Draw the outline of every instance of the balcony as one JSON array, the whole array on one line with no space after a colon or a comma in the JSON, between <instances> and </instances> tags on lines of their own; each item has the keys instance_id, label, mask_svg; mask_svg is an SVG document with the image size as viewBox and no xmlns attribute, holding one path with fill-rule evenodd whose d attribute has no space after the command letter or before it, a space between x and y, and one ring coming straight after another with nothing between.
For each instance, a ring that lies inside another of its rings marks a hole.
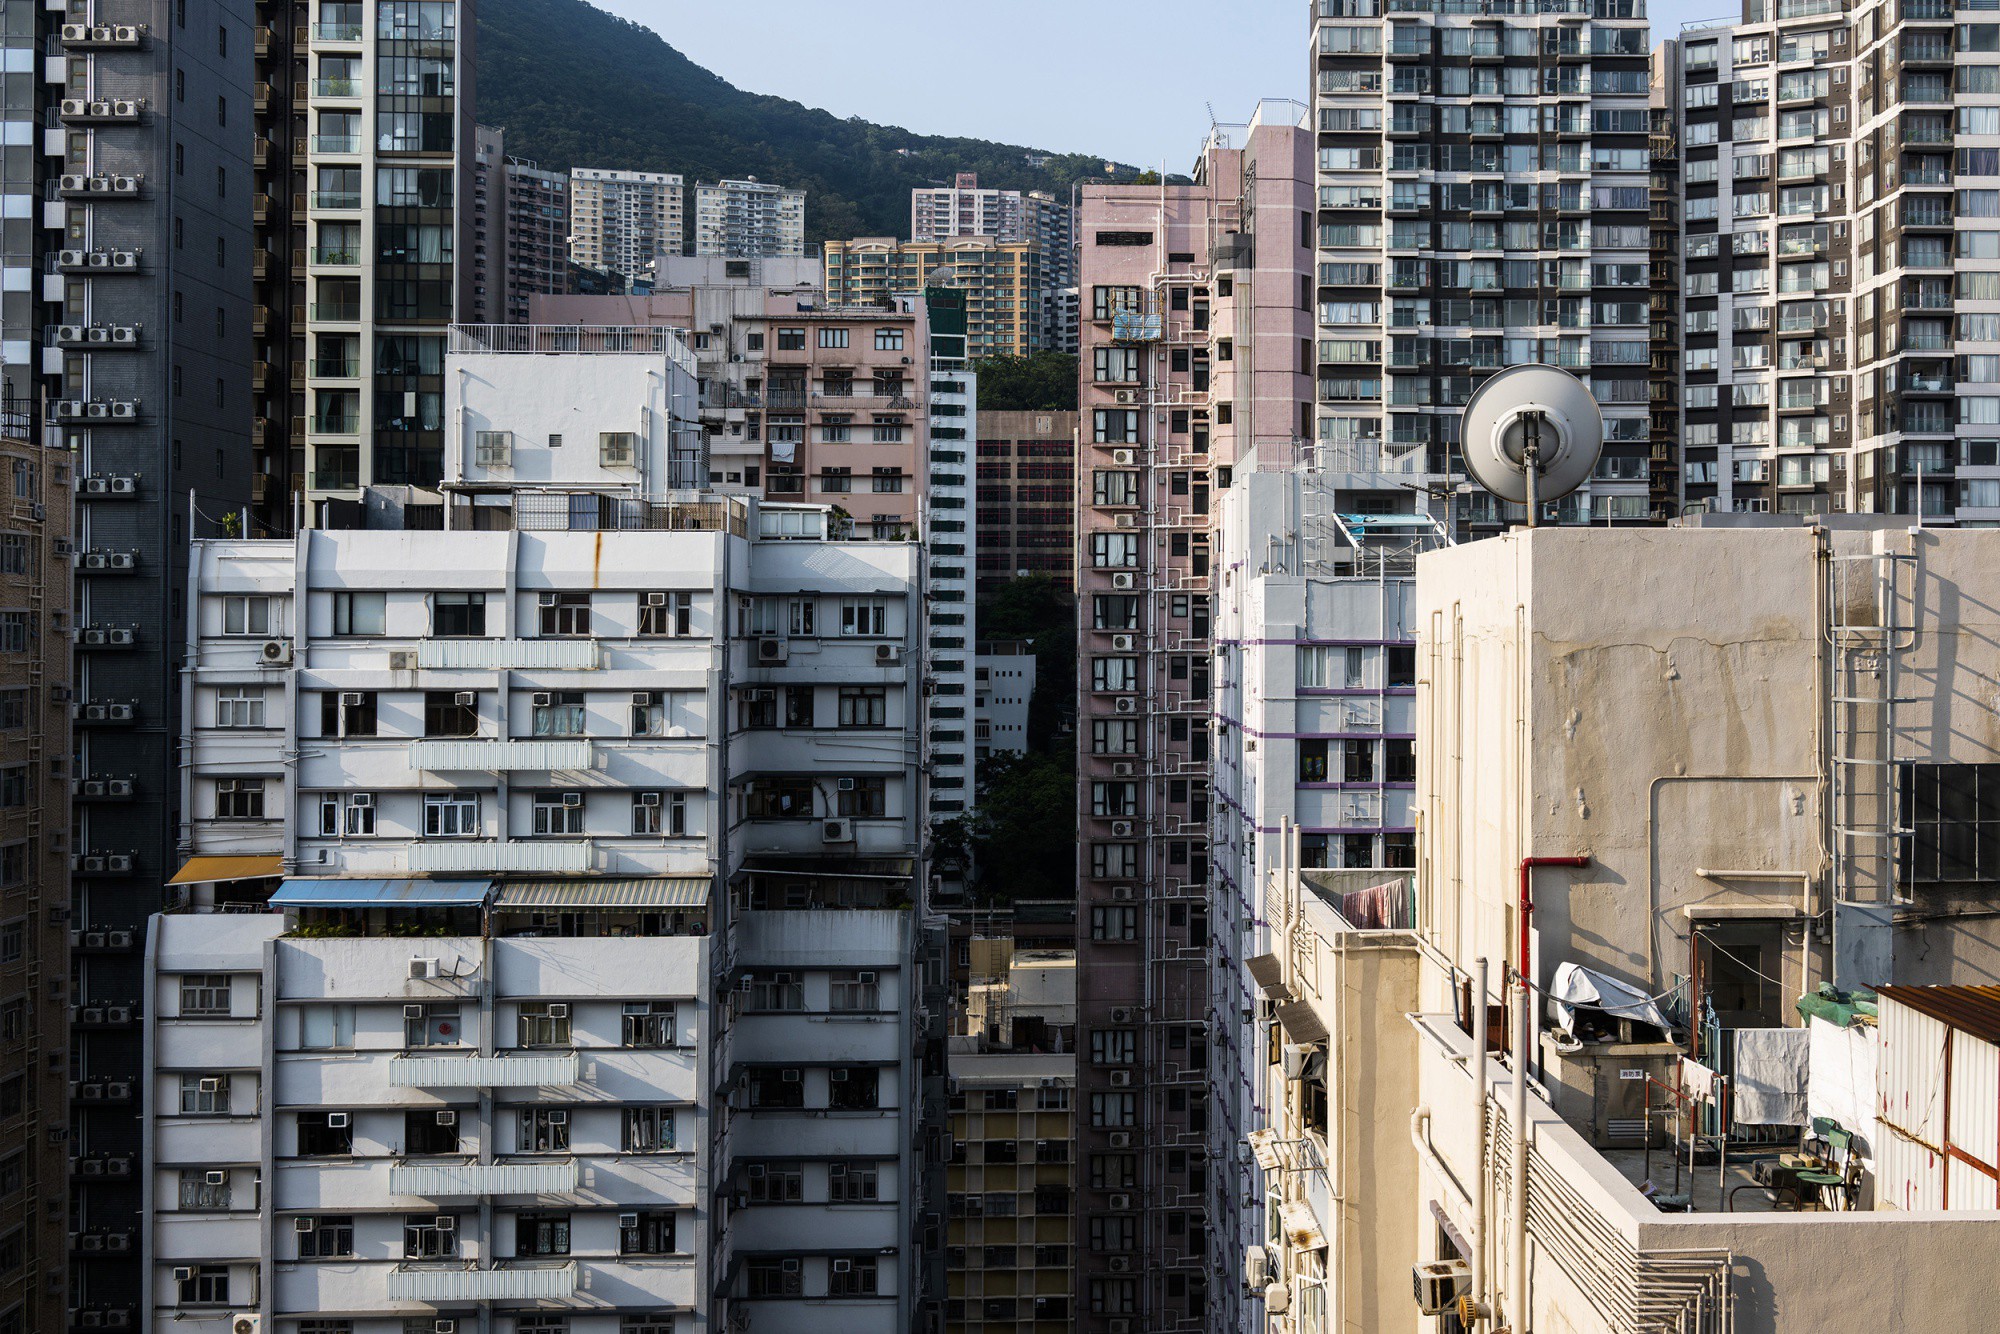
<instances>
[{"instance_id":1,"label":"balcony","mask_svg":"<svg viewBox=\"0 0 2000 1334\"><path fill-rule=\"evenodd\" d=\"M312 95L319 97L360 99L364 94L361 86L357 81L347 78L322 78L311 80Z\"/></svg>"},{"instance_id":2,"label":"balcony","mask_svg":"<svg viewBox=\"0 0 2000 1334\"><path fill-rule=\"evenodd\" d=\"M549 1162L410 1162L391 1165L389 1183L390 1193L431 1198L461 1196L568 1194L577 1190L578 1172L575 1160Z\"/></svg>"},{"instance_id":3,"label":"balcony","mask_svg":"<svg viewBox=\"0 0 2000 1334\"><path fill-rule=\"evenodd\" d=\"M592 747L588 739L524 740L443 739L415 741L410 744L410 765L417 770L495 773L520 770L533 771L584 771L592 768Z\"/></svg>"},{"instance_id":4,"label":"balcony","mask_svg":"<svg viewBox=\"0 0 2000 1334\"><path fill-rule=\"evenodd\" d=\"M361 24L353 23L323 21L314 25L312 30L313 40L320 42L358 43L363 39L363 29Z\"/></svg>"},{"instance_id":5,"label":"balcony","mask_svg":"<svg viewBox=\"0 0 2000 1334\"><path fill-rule=\"evenodd\" d=\"M316 209L335 211L357 211L363 206L359 191L316 191L311 193L311 206Z\"/></svg>"},{"instance_id":6,"label":"balcony","mask_svg":"<svg viewBox=\"0 0 2000 1334\"><path fill-rule=\"evenodd\" d=\"M427 841L410 844L408 854L409 868L412 873L498 873L509 872L566 874L579 874L593 870L594 846L586 840L557 841L551 840L495 841L469 840L465 841Z\"/></svg>"},{"instance_id":7,"label":"balcony","mask_svg":"<svg viewBox=\"0 0 2000 1334\"><path fill-rule=\"evenodd\" d=\"M359 303L341 303L316 302L309 305L310 319L316 322L357 322L361 319Z\"/></svg>"},{"instance_id":8,"label":"balcony","mask_svg":"<svg viewBox=\"0 0 2000 1334\"><path fill-rule=\"evenodd\" d=\"M358 436L361 431L359 417L344 416L315 416L310 419L309 432L320 435Z\"/></svg>"},{"instance_id":9,"label":"balcony","mask_svg":"<svg viewBox=\"0 0 2000 1334\"><path fill-rule=\"evenodd\" d=\"M551 1300L572 1298L578 1290L577 1267L572 1263L550 1266L511 1265L487 1269L476 1268L470 1264L449 1266L400 1265L388 1275L388 1294L391 1300L436 1303L503 1300Z\"/></svg>"},{"instance_id":10,"label":"balcony","mask_svg":"<svg viewBox=\"0 0 2000 1334\"><path fill-rule=\"evenodd\" d=\"M598 643L590 639L491 639L425 639L417 644L417 665L421 668L456 670L593 670L599 667Z\"/></svg>"},{"instance_id":11,"label":"balcony","mask_svg":"<svg viewBox=\"0 0 2000 1334\"><path fill-rule=\"evenodd\" d=\"M515 1056L396 1056L389 1061L389 1082L392 1087L423 1089L456 1088L526 1089L568 1087L578 1083L579 1069L577 1053L570 1051Z\"/></svg>"},{"instance_id":12,"label":"balcony","mask_svg":"<svg viewBox=\"0 0 2000 1334\"><path fill-rule=\"evenodd\" d=\"M311 375L315 378L330 379L351 379L358 378L360 374L358 359L339 359L314 359L311 363Z\"/></svg>"},{"instance_id":13,"label":"balcony","mask_svg":"<svg viewBox=\"0 0 2000 1334\"><path fill-rule=\"evenodd\" d=\"M340 248L318 247L311 252L310 260L313 265L320 266L350 267L360 265L360 254L355 250Z\"/></svg>"}]
</instances>

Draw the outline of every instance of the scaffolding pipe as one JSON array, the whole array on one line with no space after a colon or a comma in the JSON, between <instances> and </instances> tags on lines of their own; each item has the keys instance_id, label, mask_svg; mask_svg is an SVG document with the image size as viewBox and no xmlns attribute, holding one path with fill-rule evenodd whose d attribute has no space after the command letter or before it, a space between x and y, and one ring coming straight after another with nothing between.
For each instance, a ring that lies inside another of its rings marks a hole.
<instances>
[{"instance_id":1,"label":"scaffolding pipe","mask_svg":"<svg viewBox=\"0 0 2000 1334\"><path fill-rule=\"evenodd\" d=\"M1477 1315L1490 1309L1486 1258L1487 1244L1487 1197L1492 1177L1487 1165L1488 1137L1487 1105L1489 1092L1487 1012L1488 960L1483 956L1475 959L1472 1016L1474 1046L1475 1112L1475 1181L1472 1193L1471 1292Z\"/></svg>"}]
</instances>

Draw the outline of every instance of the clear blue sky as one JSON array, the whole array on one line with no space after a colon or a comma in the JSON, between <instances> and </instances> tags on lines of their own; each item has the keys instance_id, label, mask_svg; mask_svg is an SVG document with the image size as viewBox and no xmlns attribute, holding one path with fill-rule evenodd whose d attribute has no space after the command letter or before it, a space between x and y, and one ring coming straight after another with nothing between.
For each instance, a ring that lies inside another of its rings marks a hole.
<instances>
[{"instance_id":1,"label":"clear blue sky","mask_svg":"<svg viewBox=\"0 0 2000 1334\"><path fill-rule=\"evenodd\" d=\"M748 91L784 96L844 116L855 115L919 132L974 136L1062 151L1099 153L1145 166L1189 167L1209 124L1207 102L1221 121L1244 120L1259 97L1305 97L1308 75L1309 0L936 0L926 5L880 0L874 6L823 0L592 0L608 10L650 26L690 58ZM1655 38L1675 34L1682 23L1739 13L1739 0L1652 0Z\"/></svg>"}]
</instances>

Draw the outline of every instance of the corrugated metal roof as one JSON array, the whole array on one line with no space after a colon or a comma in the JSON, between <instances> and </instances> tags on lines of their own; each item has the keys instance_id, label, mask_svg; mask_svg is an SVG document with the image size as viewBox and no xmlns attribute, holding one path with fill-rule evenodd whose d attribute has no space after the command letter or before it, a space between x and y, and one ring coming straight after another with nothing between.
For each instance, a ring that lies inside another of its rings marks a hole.
<instances>
[{"instance_id":1,"label":"corrugated metal roof","mask_svg":"<svg viewBox=\"0 0 2000 1334\"><path fill-rule=\"evenodd\" d=\"M1273 953L1250 957L1244 966L1266 999L1290 999L1291 993L1283 981L1281 961Z\"/></svg>"},{"instance_id":2,"label":"corrugated metal roof","mask_svg":"<svg viewBox=\"0 0 2000 1334\"><path fill-rule=\"evenodd\" d=\"M453 880L287 879L269 899L271 906L365 907L478 906L484 902L493 885L489 879Z\"/></svg>"},{"instance_id":3,"label":"corrugated metal roof","mask_svg":"<svg viewBox=\"0 0 2000 1334\"><path fill-rule=\"evenodd\" d=\"M1278 1017L1286 1035L1295 1043L1305 1044L1324 1041L1329 1035L1329 1031L1311 1006L1302 1001L1291 1000L1279 1003L1276 1008Z\"/></svg>"},{"instance_id":4,"label":"corrugated metal roof","mask_svg":"<svg viewBox=\"0 0 2000 1334\"><path fill-rule=\"evenodd\" d=\"M1894 1001L1988 1042L2000 1044L2000 985L1915 986L1885 985L1875 989L1881 998Z\"/></svg>"},{"instance_id":5,"label":"corrugated metal roof","mask_svg":"<svg viewBox=\"0 0 2000 1334\"><path fill-rule=\"evenodd\" d=\"M502 885L493 905L500 910L607 910L637 908L699 908L708 904L710 889L709 877L664 877L656 878L579 878L510 882Z\"/></svg>"}]
</instances>

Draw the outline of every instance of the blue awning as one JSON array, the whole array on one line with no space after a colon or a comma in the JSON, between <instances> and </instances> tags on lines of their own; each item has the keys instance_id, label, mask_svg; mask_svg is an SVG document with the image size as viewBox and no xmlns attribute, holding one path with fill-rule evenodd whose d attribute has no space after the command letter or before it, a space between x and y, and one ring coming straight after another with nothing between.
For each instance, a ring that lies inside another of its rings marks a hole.
<instances>
[{"instance_id":1,"label":"blue awning","mask_svg":"<svg viewBox=\"0 0 2000 1334\"><path fill-rule=\"evenodd\" d=\"M352 879L287 879L268 901L275 907L395 907L480 906L492 890L492 880Z\"/></svg>"}]
</instances>

